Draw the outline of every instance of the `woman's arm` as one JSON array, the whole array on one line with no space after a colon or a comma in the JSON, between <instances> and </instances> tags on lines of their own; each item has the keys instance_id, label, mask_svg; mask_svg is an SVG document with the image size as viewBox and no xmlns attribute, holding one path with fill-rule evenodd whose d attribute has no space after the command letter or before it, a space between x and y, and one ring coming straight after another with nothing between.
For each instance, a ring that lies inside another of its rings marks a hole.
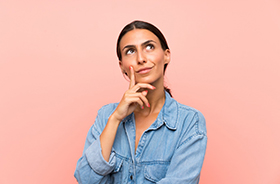
<instances>
[{"instance_id":1,"label":"woman's arm","mask_svg":"<svg viewBox=\"0 0 280 184\"><path fill-rule=\"evenodd\" d=\"M114 152L111 153L110 159L107 163L104 159L101 152L101 148L100 141L99 137L105 125L109 114L114 110L115 106L111 104L102 107L98 112L97 116L93 125L90 129L87 135L83 153L81 158L78 161L74 175L79 183L81 184L100 183L104 183L109 182L110 178L107 176L114 168L115 160L114 156Z\"/></svg>"},{"instance_id":2,"label":"woman's arm","mask_svg":"<svg viewBox=\"0 0 280 184\"><path fill-rule=\"evenodd\" d=\"M121 121L122 120L117 119L114 115L113 113L108 120L106 126L100 136L100 141L103 158L108 162L110 157L111 152L114 141L118 127Z\"/></svg>"}]
</instances>

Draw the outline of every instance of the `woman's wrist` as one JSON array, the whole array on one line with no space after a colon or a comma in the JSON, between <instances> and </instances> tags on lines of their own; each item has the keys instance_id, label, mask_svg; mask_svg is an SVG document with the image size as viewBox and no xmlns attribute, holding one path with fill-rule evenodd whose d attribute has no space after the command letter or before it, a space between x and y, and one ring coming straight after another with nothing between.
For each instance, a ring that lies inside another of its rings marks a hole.
<instances>
[{"instance_id":1,"label":"woman's wrist","mask_svg":"<svg viewBox=\"0 0 280 184\"><path fill-rule=\"evenodd\" d=\"M118 117L119 116L115 114L115 112L110 116L108 121L111 121L118 124L122 121L122 118Z\"/></svg>"}]
</instances>

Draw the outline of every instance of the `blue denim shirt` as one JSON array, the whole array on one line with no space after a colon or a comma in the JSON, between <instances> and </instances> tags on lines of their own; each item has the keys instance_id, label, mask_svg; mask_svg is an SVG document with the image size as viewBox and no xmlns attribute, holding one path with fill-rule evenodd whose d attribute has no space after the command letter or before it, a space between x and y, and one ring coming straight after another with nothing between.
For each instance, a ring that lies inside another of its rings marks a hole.
<instances>
[{"instance_id":1,"label":"blue denim shirt","mask_svg":"<svg viewBox=\"0 0 280 184\"><path fill-rule=\"evenodd\" d=\"M135 151L135 122L133 113L125 118L119 125L110 157L109 162L105 161L102 155L99 137L107 122L109 117L117 107L117 103L105 105L99 110L95 122L88 132L82 157L78 161L74 175L80 184L88 184L107 183L124 184L128 183L149 184L153 183L164 184L180 184L184 183L191 184L198 184L206 148L207 140L205 120L202 114L198 111L192 108L179 103L175 100L165 91L166 100L164 105L155 121L141 136L136 152Z\"/></svg>"}]
</instances>

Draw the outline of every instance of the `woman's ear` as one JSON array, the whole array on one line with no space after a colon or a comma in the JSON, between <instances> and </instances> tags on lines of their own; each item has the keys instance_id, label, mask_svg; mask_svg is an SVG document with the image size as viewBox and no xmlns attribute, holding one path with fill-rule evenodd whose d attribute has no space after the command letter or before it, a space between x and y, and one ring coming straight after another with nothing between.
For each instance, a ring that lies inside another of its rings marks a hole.
<instances>
[{"instance_id":1,"label":"woman's ear","mask_svg":"<svg viewBox=\"0 0 280 184\"><path fill-rule=\"evenodd\" d=\"M164 62L165 64L169 64L170 60L171 56L170 58L171 52L170 54L170 49L166 49L164 52Z\"/></svg>"},{"instance_id":2,"label":"woman's ear","mask_svg":"<svg viewBox=\"0 0 280 184\"><path fill-rule=\"evenodd\" d=\"M124 73L126 75L127 75L126 71L124 69L121 61L119 61L119 66L123 74Z\"/></svg>"},{"instance_id":3,"label":"woman's ear","mask_svg":"<svg viewBox=\"0 0 280 184\"><path fill-rule=\"evenodd\" d=\"M123 68L122 63L123 62L119 61L119 66L123 72Z\"/></svg>"}]
</instances>

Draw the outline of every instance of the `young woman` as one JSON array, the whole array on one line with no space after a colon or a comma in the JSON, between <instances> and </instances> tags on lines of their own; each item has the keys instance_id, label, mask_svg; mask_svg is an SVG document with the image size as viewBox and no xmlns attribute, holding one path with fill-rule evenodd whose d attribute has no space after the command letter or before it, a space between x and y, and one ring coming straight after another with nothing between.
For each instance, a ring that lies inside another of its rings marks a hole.
<instances>
[{"instance_id":1,"label":"young woman","mask_svg":"<svg viewBox=\"0 0 280 184\"><path fill-rule=\"evenodd\" d=\"M164 87L164 74L167 66L170 61L170 51L163 35L156 27L149 23L141 21L134 21L124 27L119 36L117 43L117 53L119 60L119 65L123 73L130 78L129 88L125 91L123 96L119 103L114 103L103 106L98 112L95 122L88 132L82 157L78 161L75 173L75 177L80 184L113 183L134 183L143 184L147 183L170 184L180 184L184 183L195 184L199 182L200 173L204 158L207 140L205 120L202 114L198 111L190 107L179 103L171 97L170 90Z\"/></svg>"}]
</instances>

